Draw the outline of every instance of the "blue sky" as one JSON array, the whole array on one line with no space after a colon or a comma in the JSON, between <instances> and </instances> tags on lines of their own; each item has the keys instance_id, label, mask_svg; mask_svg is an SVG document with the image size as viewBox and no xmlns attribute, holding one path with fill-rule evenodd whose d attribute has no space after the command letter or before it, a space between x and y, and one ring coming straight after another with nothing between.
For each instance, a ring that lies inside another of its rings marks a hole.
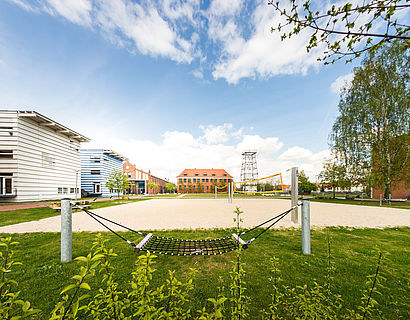
<instances>
[{"instance_id":1,"label":"blue sky","mask_svg":"<svg viewBox=\"0 0 410 320\"><path fill-rule=\"evenodd\" d=\"M281 172L295 165L305 170L313 181L320 170L323 160L329 155L328 136L337 113L339 97L338 89L343 81L350 78L353 69L360 61L346 65L343 61L327 67L315 61L321 48L307 54L304 46L308 38L303 32L299 37L282 43L278 34L270 34L270 27L279 17L265 2L177 0L155 2L123 0L7 0L0 2L0 99L1 109L35 110L91 138L92 142L84 147L110 148L126 156L139 167L171 180L185 168L226 168L234 177L239 177L242 151L252 149L257 151L260 176Z\"/></svg>"}]
</instances>

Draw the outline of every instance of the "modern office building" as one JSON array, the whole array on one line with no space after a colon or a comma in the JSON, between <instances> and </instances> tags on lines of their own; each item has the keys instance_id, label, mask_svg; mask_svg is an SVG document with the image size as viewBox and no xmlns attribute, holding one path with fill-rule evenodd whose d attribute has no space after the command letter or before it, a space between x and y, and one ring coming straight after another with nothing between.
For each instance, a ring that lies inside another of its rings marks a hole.
<instances>
[{"instance_id":1,"label":"modern office building","mask_svg":"<svg viewBox=\"0 0 410 320\"><path fill-rule=\"evenodd\" d=\"M177 191L180 193L191 193L189 192L198 193L203 193L214 192L215 186L220 186L227 185L228 182L232 180L233 177L223 169L198 169L185 169L181 174L177 176Z\"/></svg>"},{"instance_id":2,"label":"modern office building","mask_svg":"<svg viewBox=\"0 0 410 320\"><path fill-rule=\"evenodd\" d=\"M81 189L87 196L104 197L118 194L115 190L111 190L105 185L106 179L113 171L118 171L123 172L123 162L128 160L127 158L111 150L103 149L81 149ZM119 195L122 195L121 191Z\"/></svg>"},{"instance_id":3,"label":"modern office building","mask_svg":"<svg viewBox=\"0 0 410 320\"><path fill-rule=\"evenodd\" d=\"M9 202L34 201L57 199L64 197L74 198L79 196L80 180L80 143L90 141L86 137L34 111L22 111L0 110L0 202Z\"/></svg>"}]
</instances>

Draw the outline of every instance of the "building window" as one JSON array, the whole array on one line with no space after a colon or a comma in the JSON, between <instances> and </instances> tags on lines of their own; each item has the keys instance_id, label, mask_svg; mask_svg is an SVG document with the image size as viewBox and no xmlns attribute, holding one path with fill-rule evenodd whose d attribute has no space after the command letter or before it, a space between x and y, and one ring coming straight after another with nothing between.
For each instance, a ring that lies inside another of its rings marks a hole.
<instances>
[{"instance_id":1,"label":"building window","mask_svg":"<svg viewBox=\"0 0 410 320\"><path fill-rule=\"evenodd\" d=\"M191 182L191 180L192 179L188 178L188 182Z\"/></svg>"},{"instance_id":2,"label":"building window","mask_svg":"<svg viewBox=\"0 0 410 320\"><path fill-rule=\"evenodd\" d=\"M182 174L185 176L187 176L187 174Z\"/></svg>"},{"instance_id":3,"label":"building window","mask_svg":"<svg viewBox=\"0 0 410 320\"><path fill-rule=\"evenodd\" d=\"M67 194L68 192L68 188L67 187L63 187L63 194Z\"/></svg>"},{"instance_id":4,"label":"building window","mask_svg":"<svg viewBox=\"0 0 410 320\"><path fill-rule=\"evenodd\" d=\"M187 179L185 178L182 180L185 182L187 182Z\"/></svg>"},{"instance_id":5,"label":"building window","mask_svg":"<svg viewBox=\"0 0 410 320\"><path fill-rule=\"evenodd\" d=\"M203 176L207 176L206 172L205 174L204 172Z\"/></svg>"},{"instance_id":6,"label":"building window","mask_svg":"<svg viewBox=\"0 0 410 320\"><path fill-rule=\"evenodd\" d=\"M206 178L206 182L209 182L209 180L210 179Z\"/></svg>"},{"instance_id":7,"label":"building window","mask_svg":"<svg viewBox=\"0 0 410 320\"><path fill-rule=\"evenodd\" d=\"M223 176L227 176L227 174L223 174Z\"/></svg>"},{"instance_id":8,"label":"building window","mask_svg":"<svg viewBox=\"0 0 410 320\"><path fill-rule=\"evenodd\" d=\"M55 164L55 160L53 156L51 154L44 152L42 152L42 167L44 168L48 168L53 169Z\"/></svg>"},{"instance_id":9,"label":"building window","mask_svg":"<svg viewBox=\"0 0 410 320\"><path fill-rule=\"evenodd\" d=\"M215 174L212 174L212 176L215 176Z\"/></svg>"},{"instance_id":10,"label":"building window","mask_svg":"<svg viewBox=\"0 0 410 320\"><path fill-rule=\"evenodd\" d=\"M209 190L209 185L208 186L207 184L206 189Z\"/></svg>"},{"instance_id":11,"label":"building window","mask_svg":"<svg viewBox=\"0 0 410 320\"><path fill-rule=\"evenodd\" d=\"M205 182L206 179L204 178L203 177L202 182Z\"/></svg>"},{"instance_id":12,"label":"building window","mask_svg":"<svg viewBox=\"0 0 410 320\"><path fill-rule=\"evenodd\" d=\"M196 178L193 178L193 183L197 182L196 181Z\"/></svg>"},{"instance_id":13,"label":"building window","mask_svg":"<svg viewBox=\"0 0 410 320\"><path fill-rule=\"evenodd\" d=\"M12 159L13 157L13 150L0 150L0 158L5 158Z\"/></svg>"},{"instance_id":14,"label":"building window","mask_svg":"<svg viewBox=\"0 0 410 320\"><path fill-rule=\"evenodd\" d=\"M179 178L179 182L182 183L183 179L181 178Z\"/></svg>"},{"instance_id":15,"label":"building window","mask_svg":"<svg viewBox=\"0 0 410 320\"><path fill-rule=\"evenodd\" d=\"M1 195L12 194L12 178L10 178L0 177L0 193Z\"/></svg>"},{"instance_id":16,"label":"building window","mask_svg":"<svg viewBox=\"0 0 410 320\"><path fill-rule=\"evenodd\" d=\"M62 187L58 187L58 194L62 194L63 187L62 189Z\"/></svg>"},{"instance_id":17,"label":"building window","mask_svg":"<svg viewBox=\"0 0 410 320\"><path fill-rule=\"evenodd\" d=\"M99 175L100 174L100 170L91 170L91 174L95 174Z\"/></svg>"},{"instance_id":18,"label":"building window","mask_svg":"<svg viewBox=\"0 0 410 320\"><path fill-rule=\"evenodd\" d=\"M195 175L196 176L198 176L197 172Z\"/></svg>"},{"instance_id":19,"label":"building window","mask_svg":"<svg viewBox=\"0 0 410 320\"><path fill-rule=\"evenodd\" d=\"M101 183L99 182L94 182L93 187L93 191L96 195L97 194L101 193Z\"/></svg>"}]
</instances>

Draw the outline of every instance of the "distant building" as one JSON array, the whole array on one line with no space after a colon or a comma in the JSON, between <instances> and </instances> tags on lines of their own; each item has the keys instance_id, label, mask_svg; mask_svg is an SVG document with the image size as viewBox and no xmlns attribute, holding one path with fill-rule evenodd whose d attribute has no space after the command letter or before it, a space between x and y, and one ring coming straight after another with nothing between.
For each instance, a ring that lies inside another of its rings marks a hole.
<instances>
[{"instance_id":1,"label":"distant building","mask_svg":"<svg viewBox=\"0 0 410 320\"><path fill-rule=\"evenodd\" d=\"M117 194L117 192L113 190L109 190L105 185L106 179L113 171L118 171L122 172L123 166L123 162L128 160L127 158L111 150L103 149L81 149L81 189L88 193L89 196L102 197L111 196Z\"/></svg>"},{"instance_id":2,"label":"distant building","mask_svg":"<svg viewBox=\"0 0 410 320\"><path fill-rule=\"evenodd\" d=\"M215 185L219 186L224 185L231 181L233 177L223 169L198 169L185 169L182 173L177 176L177 188L178 192L183 193L196 192L205 193L214 192Z\"/></svg>"},{"instance_id":3,"label":"distant building","mask_svg":"<svg viewBox=\"0 0 410 320\"><path fill-rule=\"evenodd\" d=\"M57 199L64 197L74 198L79 196L80 178L80 143L90 141L86 137L34 111L20 111L0 110L0 202L9 202L34 201Z\"/></svg>"},{"instance_id":4,"label":"distant building","mask_svg":"<svg viewBox=\"0 0 410 320\"><path fill-rule=\"evenodd\" d=\"M402 180L400 181L393 181L391 187L391 199L405 199L410 200L410 189L408 186L410 185L409 181ZM379 199L380 195L381 195L383 199L385 197L383 188L372 188L372 198ZM388 197L387 195L386 198Z\"/></svg>"},{"instance_id":5,"label":"distant building","mask_svg":"<svg viewBox=\"0 0 410 320\"><path fill-rule=\"evenodd\" d=\"M152 175L151 174L150 169L148 172L135 168L137 167L128 161L123 164L123 173L127 176L130 183L130 187L126 193L129 194L152 194L165 193L166 191L165 186L168 181ZM154 189L149 187L147 182L151 181L157 185L158 187Z\"/></svg>"}]
</instances>

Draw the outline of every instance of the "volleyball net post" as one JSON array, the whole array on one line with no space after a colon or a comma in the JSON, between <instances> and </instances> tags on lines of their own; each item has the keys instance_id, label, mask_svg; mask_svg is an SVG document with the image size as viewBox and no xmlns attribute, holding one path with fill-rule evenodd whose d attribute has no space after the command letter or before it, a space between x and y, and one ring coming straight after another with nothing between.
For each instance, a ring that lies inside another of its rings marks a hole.
<instances>
[{"instance_id":1,"label":"volleyball net post","mask_svg":"<svg viewBox=\"0 0 410 320\"><path fill-rule=\"evenodd\" d=\"M298 201L298 168L296 167L292 167L291 170L291 207L297 206L292 210L291 215L291 221L295 223L298 223L298 209L297 205Z\"/></svg>"}]
</instances>

